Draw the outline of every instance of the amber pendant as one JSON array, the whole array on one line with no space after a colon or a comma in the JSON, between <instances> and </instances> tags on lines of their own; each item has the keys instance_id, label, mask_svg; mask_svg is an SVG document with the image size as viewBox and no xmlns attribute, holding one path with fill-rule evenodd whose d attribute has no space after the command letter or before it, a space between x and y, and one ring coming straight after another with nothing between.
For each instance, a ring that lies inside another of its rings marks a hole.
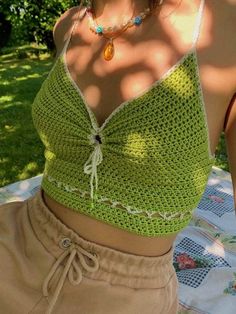
<instances>
[{"instance_id":1,"label":"amber pendant","mask_svg":"<svg viewBox=\"0 0 236 314\"><path fill-rule=\"evenodd\" d=\"M107 61L109 61L113 58L114 54L114 49L113 40L111 39L106 45L103 52L104 55L104 59Z\"/></svg>"}]
</instances>

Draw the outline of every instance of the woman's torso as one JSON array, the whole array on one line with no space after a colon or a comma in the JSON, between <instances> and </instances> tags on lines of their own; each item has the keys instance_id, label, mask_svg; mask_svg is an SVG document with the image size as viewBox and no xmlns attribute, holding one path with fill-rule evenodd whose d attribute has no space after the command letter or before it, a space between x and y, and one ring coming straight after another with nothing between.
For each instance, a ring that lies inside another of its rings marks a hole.
<instances>
[{"instance_id":1,"label":"woman's torso","mask_svg":"<svg viewBox=\"0 0 236 314\"><path fill-rule=\"evenodd\" d=\"M83 94L87 104L93 111L99 124L102 125L105 120L121 103L133 97L156 81L184 55L191 47L193 30L200 1L189 2L184 0L179 7L175 6L178 1L166 1L166 2L159 16L152 16L145 21L142 28L131 29L115 40L115 57L110 61L105 61L102 57L102 53L106 40L97 36L88 30L86 16L74 30L66 55L67 64L72 78L78 85ZM220 4L216 1L212 2L206 1L197 49L200 75L209 131L209 138L212 156L214 154L223 128L226 112L234 91L234 80L231 65L234 59L233 54L233 33L229 24L223 35L221 30L225 20L229 18L230 10L225 1ZM172 246L177 234L152 238L145 237L125 231L89 217L80 213L76 213L58 203L44 192L43 196L47 205L56 216L85 239L123 251L131 253L151 256L164 255ZM70 31L72 23L76 15L76 9L72 9L67 18L67 26L61 26L57 33L62 38ZM220 50L223 39L226 45L224 50ZM58 51L62 47L63 41L57 44ZM170 12L175 8L175 12L165 17Z\"/></svg>"}]
</instances>

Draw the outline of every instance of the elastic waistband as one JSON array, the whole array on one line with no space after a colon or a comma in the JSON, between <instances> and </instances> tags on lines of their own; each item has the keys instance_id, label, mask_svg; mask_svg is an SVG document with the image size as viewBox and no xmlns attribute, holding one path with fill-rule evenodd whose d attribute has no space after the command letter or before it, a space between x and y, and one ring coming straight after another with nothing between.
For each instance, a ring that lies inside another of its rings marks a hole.
<instances>
[{"instance_id":1,"label":"elastic waistband","mask_svg":"<svg viewBox=\"0 0 236 314\"><path fill-rule=\"evenodd\" d=\"M90 267L80 267L88 270L82 274L89 278L99 280L104 280L113 284L119 284L134 288L160 288L165 286L174 274L175 272L172 262L173 260L173 246L168 253L161 256L153 257L142 256L123 252L86 240L62 223L50 210L46 205L42 196L41 188L36 194L27 200L28 211L32 226L39 240L44 246L56 259L60 258L62 262L62 255L66 256L65 251L71 248L78 249L79 253L79 260L83 263L85 257L90 260L96 258L98 262L98 269L95 271L89 271Z\"/></svg>"}]
</instances>

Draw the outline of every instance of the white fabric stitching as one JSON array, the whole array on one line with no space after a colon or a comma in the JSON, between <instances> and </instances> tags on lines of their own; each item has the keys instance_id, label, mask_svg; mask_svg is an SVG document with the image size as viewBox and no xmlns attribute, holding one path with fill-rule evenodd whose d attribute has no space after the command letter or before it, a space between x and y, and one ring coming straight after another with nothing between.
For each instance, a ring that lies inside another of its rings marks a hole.
<instances>
[{"instance_id":1,"label":"white fabric stitching","mask_svg":"<svg viewBox=\"0 0 236 314\"><path fill-rule=\"evenodd\" d=\"M175 213L166 212L148 211L140 210L133 208L130 207L132 206L122 204L121 202L115 201L112 200L107 198L102 197L97 199L97 202L104 203L109 202L112 208L117 208L125 210L130 214L136 215L139 214L145 214L148 218L152 219L156 217L157 218L163 218L163 220L167 220L168 221L174 218L184 219L185 215L193 212L192 211L192 210L182 213L177 212ZM72 187L67 185L62 182L58 181L54 178L53 177L48 175L44 175L45 179L46 177L49 182L55 183L58 187L63 187L66 191L71 193L72 192L78 191L81 195L83 197L90 194L88 191L83 191L78 188ZM122 207L118 207L119 204Z\"/></svg>"}]
</instances>

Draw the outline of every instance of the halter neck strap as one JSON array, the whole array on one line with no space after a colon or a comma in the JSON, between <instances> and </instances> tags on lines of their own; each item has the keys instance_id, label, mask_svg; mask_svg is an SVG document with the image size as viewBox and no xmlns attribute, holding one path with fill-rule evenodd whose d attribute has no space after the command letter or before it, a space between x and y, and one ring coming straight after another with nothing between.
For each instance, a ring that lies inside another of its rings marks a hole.
<instances>
[{"instance_id":1,"label":"halter neck strap","mask_svg":"<svg viewBox=\"0 0 236 314\"><path fill-rule=\"evenodd\" d=\"M199 8L197 15L197 16L194 29L192 41L192 46L194 47L196 44L200 33L202 17L203 13L203 11L205 0L201 0Z\"/></svg>"}]
</instances>

